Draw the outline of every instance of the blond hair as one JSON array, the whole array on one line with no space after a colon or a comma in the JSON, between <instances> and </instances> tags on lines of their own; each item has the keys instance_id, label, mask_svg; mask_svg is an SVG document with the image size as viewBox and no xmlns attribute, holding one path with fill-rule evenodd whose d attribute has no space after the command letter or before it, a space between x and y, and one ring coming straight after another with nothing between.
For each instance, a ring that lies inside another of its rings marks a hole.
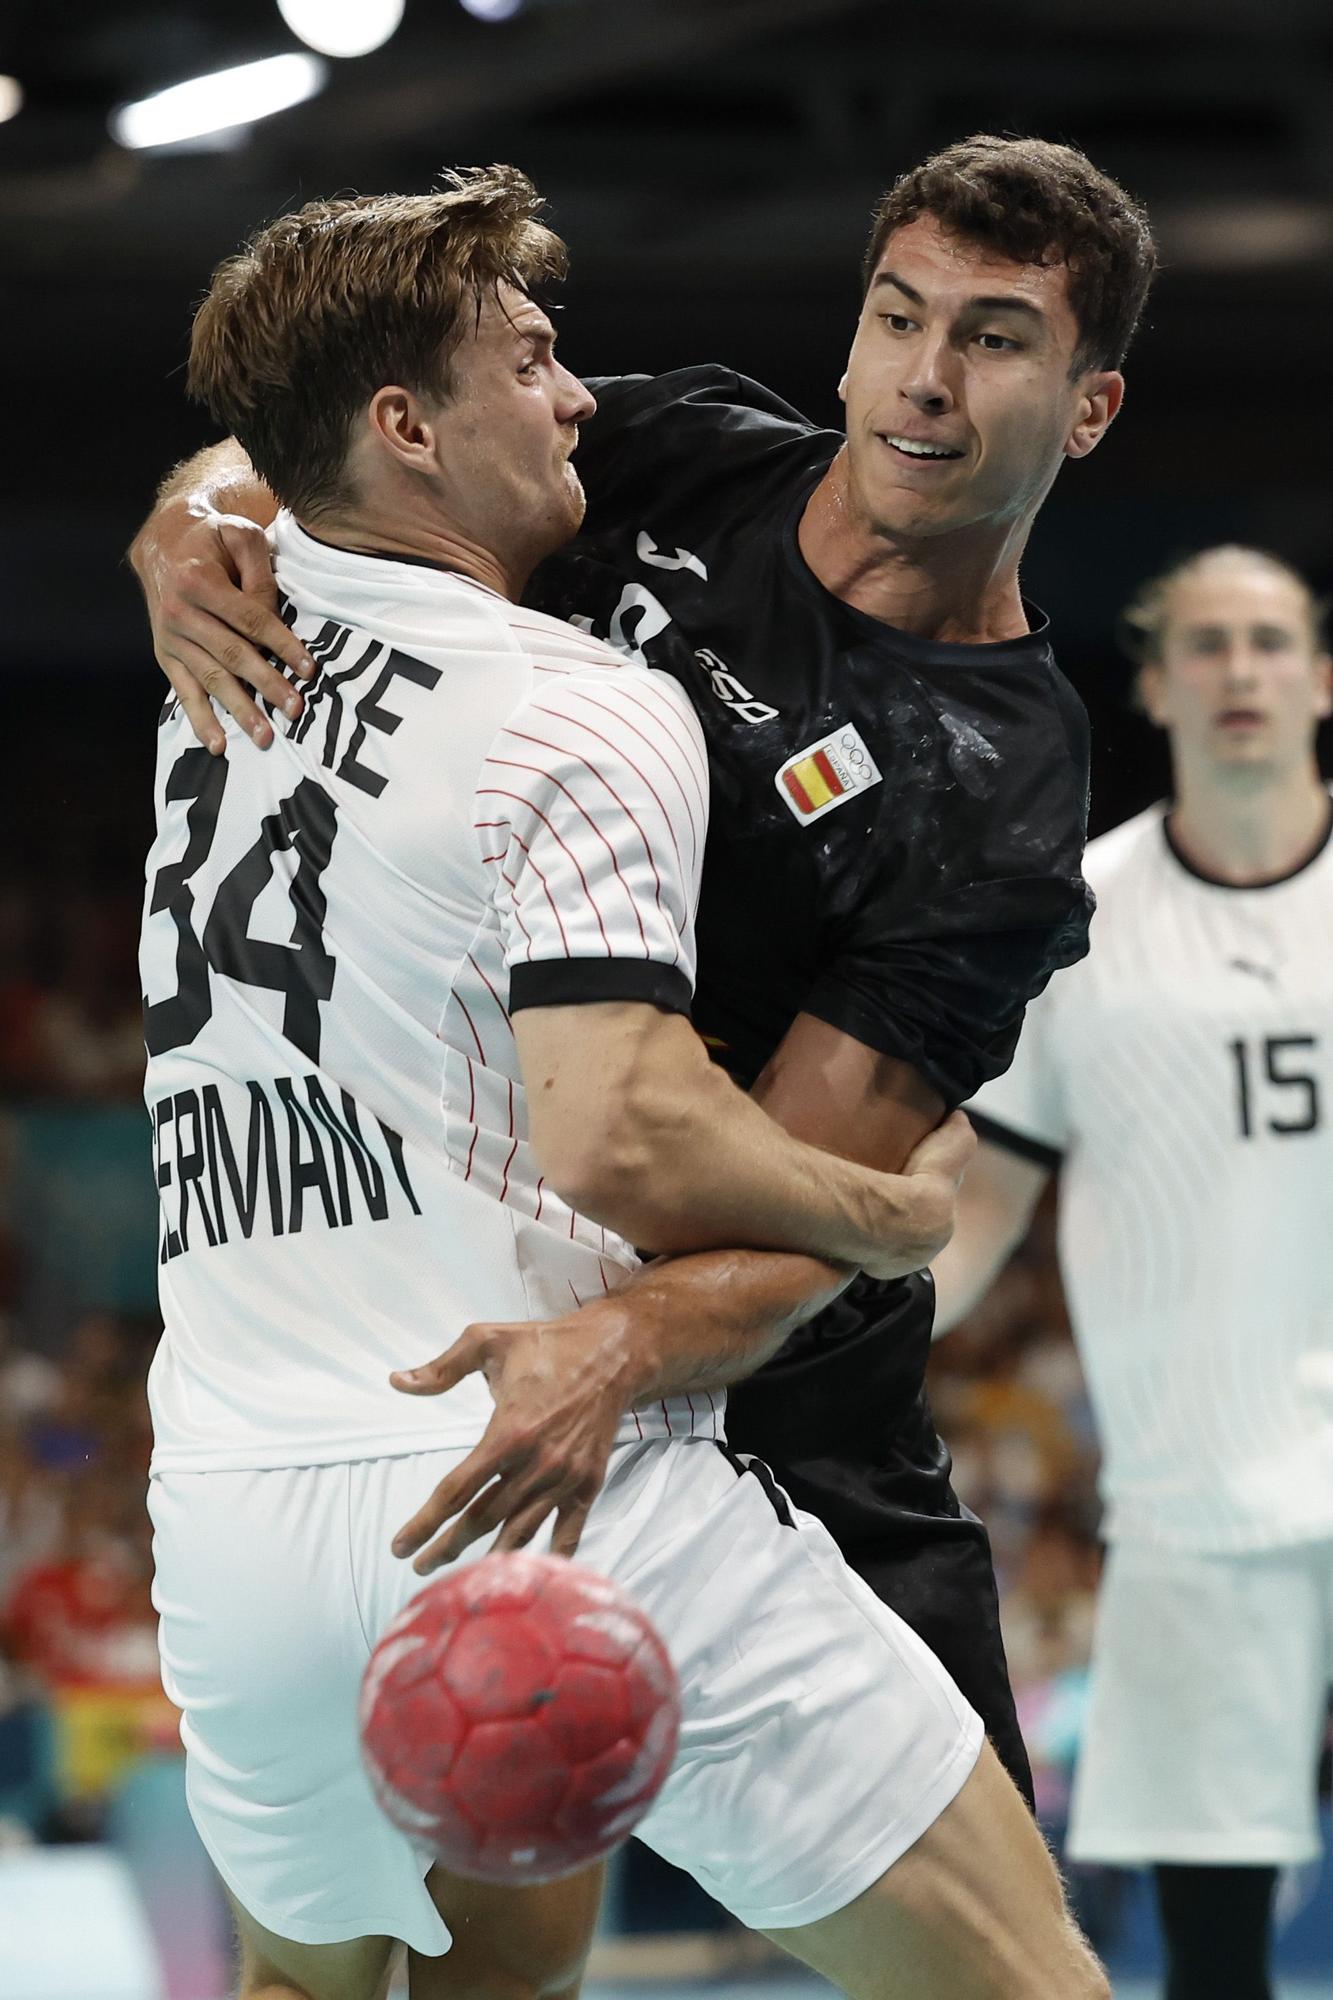
<instances>
[{"instance_id":1,"label":"blond hair","mask_svg":"<svg viewBox=\"0 0 1333 2000\"><path fill-rule=\"evenodd\" d=\"M312 203L269 224L218 268L193 324L187 386L221 426L235 434L281 502L311 517L347 499L346 461L354 420L377 389L390 382L439 401L451 393L450 359L466 332L466 306L479 316L486 296L507 282L526 294L565 277L566 247L538 218L543 204L531 181L514 166L497 165L449 173L441 189L425 194L358 197Z\"/></svg>"},{"instance_id":2,"label":"blond hair","mask_svg":"<svg viewBox=\"0 0 1333 2000\"><path fill-rule=\"evenodd\" d=\"M1295 585L1305 600L1312 642L1316 649L1321 648L1325 607L1304 577L1291 564L1270 552L1239 544L1221 544L1184 557L1144 584L1120 616L1119 633L1123 648L1139 667L1160 664L1173 589L1184 579L1216 567L1238 563L1258 568Z\"/></svg>"}]
</instances>

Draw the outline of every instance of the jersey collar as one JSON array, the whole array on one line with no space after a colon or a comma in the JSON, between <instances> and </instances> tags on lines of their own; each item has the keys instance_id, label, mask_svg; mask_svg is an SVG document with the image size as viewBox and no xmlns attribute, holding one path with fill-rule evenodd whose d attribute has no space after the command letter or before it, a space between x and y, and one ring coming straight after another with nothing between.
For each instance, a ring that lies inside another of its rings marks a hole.
<instances>
[{"instance_id":1,"label":"jersey collar","mask_svg":"<svg viewBox=\"0 0 1333 2000\"><path fill-rule=\"evenodd\" d=\"M1279 874L1244 883L1228 881L1204 870L1188 857L1177 843L1171 827L1169 804L1164 812L1161 824L1165 843L1174 861L1190 876L1212 887L1235 893L1246 893L1270 889L1291 881L1303 873L1319 859L1333 838L1333 797L1331 797L1323 830L1313 848L1292 867Z\"/></svg>"}]
</instances>

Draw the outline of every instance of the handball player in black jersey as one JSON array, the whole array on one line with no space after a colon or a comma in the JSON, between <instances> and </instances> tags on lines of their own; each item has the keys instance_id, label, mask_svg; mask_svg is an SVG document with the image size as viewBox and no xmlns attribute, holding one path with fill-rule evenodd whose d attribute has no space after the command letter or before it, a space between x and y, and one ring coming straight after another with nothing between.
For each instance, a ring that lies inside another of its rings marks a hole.
<instances>
[{"instance_id":1,"label":"handball player in black jersey","mask_svg":"<svg viewBox=\"0 0 1333 2000\"><path fill-rule=\"evenodd\" d=\"M978 138L950 148L899 180L877 209L865 270L865 296L844 378L847 437L816 428L767 391L718 366L591 383L600 411L584 427L577 463L590 500L582 535L535 578L531 600L677 676L691 693L710 746L712 809L700 915L696 1026L731 1073L799 1136L884 1169L1009 1061L1027 1001L1086 948L1090 902L1080 871L1087 798L1086 717L1053 660L1044 618L1021 600L1017 567L1035 516L1065 459L1087 456L1118 412L1122 361L1152 277L1154 254L1144 214L1077 151L1037 141ZM852 1566L930 1644L978 1711L1007 1769L1030 1799L1030 1775L1009 1689L985 1529L958 1503L923 1393L933 1296L927 1275L883 1285L859 1278L728 1397L730 1445L765 1460L794 1500L824 1520ZM206 743L222 748L205 687L263 744L270 727L235 675L288 709L300 697L265 654L300 675L308 665L273 611L265 548L247 523L271 519L273 503L235 447L219 447L172 476L134 550L163 666ZM696 1307L734 1326L783 1258L757 1251L722 1268ZM450 1551L532 1506L520 1479L497 1511L471 1489L443 1496L429 1529L455 1516ZM627 1310L623 1296L569 1317Z\"/></svg>"}]
</instances>

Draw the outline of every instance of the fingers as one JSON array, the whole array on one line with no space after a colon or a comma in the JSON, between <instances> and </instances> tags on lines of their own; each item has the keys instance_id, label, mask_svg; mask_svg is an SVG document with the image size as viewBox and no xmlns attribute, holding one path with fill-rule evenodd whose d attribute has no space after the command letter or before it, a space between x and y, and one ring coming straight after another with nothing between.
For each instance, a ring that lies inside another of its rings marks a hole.
<instances>
[{"instance_id":1,"label":"fingers","mask_svg":"<svg viewBox=\"0 0 1333 2000\"><path fill-rule=\"evenodd\" d=\"M964 1113L955 1110L937 1129L926 1135L913 1151L907 1163L906 1171L912 1174L937 1173L955 1180L959 1179L976 1152L977 1143L974 1130Z\"/></svg>"},{"instance_id":2,"label":"fingers","mask_svg":"<svg viewBox=\"0 0 1333 2000\"><path fill-rule=\"evenodd\" d=\"M225 751L225 734L216 717L211 701L193 675L177 664L164 661L163 667L175 695L185 713L197 740L215 756Z\"/></svg>"},{"instance_id":3,"label":"fingers","mask_svg":"<svg viewBox=\"0 0 1333 2000\"><path fill-rule=\"evenodd\" d=\"M551 1541L551 1554L572 1560L576 1553L592 1506L592 1499L581 1499L560 1509Z\"/></svg>"},{"instance_id":4,"label":"fingers","mask_svg":"<svg viewBox=\"0 0 1333 2000\"><path fill-rule=\"evenodd\" d=\"M273 728L240 680L219 666L214 650L189 638L176 637L169 652L159 651L159 660L183 705L199 740L212 749L211 731L217 732L219 750L225 747L225 737L210 703L216 701L262 749L273 741ZM211 720L211 726L203 720L205 713ZM188 699L184 689L188 687L192 692Z\"/></svg>"},{"instance_id":5,"label":"fingers","mask_svg":"<svg viewBox=\"0 0 1333 2000\"><path fill-rule=\"evenodd\" d=\"M395 1535L391 1544L393 1554L401 1559L413 1554L452 1517L471 1502L498 1475L500 1454L484 1439L461 1464L436 1487L424 1505Z\"/></svg>"},{"instance_id":6,"label":"fingers","mask_svg":"<svg viewBox=\"0 0 1333 2000\"><path fill-rule=\"evenodd\" d=\"M535 1498L531 1481L506 1480L502 1478L485 1489L439 1537L416 1556L413 1567L417 1574L424 1576L456 1559L475 1542L491 1534L511 1521L521 1525L539 1507L541 1516L531 1525L533 1533L558 1500L553 1478L539 1484Z\"/></svg>"},{"instance_id":7,"label":"fingers","mask_svg":"<svg viewBox=\"0 0 1333 2000\"><path fill-rule=\"evenodd\" d=\"M391 1371L390 1382L395 1389L407 1395L436 1396L452 1388L469 1374L482 1368L486 1357L483 1329L469 1326L453 1345L431 1361L411 1369Z\"/></svg>"},{"instance_id":8,"label":"fingers","mask_svg":"<svg viewBox=\"0 0 1333 2000\"><path fill-rule=\"evenodd\" d=\"M492 1553L517 1551L531 1544L557 1505L555 1494L544 1494L527 1509L510 1517L502 1528L493 1545Z\"/></svg>"},{"instance_id":9,"label":"fingers","mask_svg":"<svg viewBox=\"0 0 1333 2000\"><path fill-rule=\"evenodd\" d=\"M230 519L219 528L219 538L232 560L243 597L239 603L229 583L214 582L213 590L223 598L223 610L214 612L251 641L264 665L272 654L301 678L311 678L317 669L303 643L277 614L277 592L270 549L262 529ZM252 682L266 699L281 700L257 679ZM285 694L289 697L296 692L284 683Z\"/></svg>"}]
</instances>

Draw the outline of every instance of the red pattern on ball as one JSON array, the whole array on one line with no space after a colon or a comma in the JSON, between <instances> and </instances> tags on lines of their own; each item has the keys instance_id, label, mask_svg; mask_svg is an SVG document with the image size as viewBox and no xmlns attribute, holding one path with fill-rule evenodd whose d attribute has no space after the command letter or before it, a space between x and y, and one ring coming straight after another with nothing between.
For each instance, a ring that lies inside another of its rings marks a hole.
<instances>
[{"instance_id":1,"label":"red pattern on ball","mask_svg":"<svg viewBox=\"0 0 1333 2000\"><path fill-rule=\"evenodd\" d=\"M576 1564L543 1555L490 1555L423 1588L385 1631L365 1672L359 1709L363 1756L379 1803L390 1818L453 1872L476 1879L518 1884L552 1879L587 1865L627 1836L657 1795L675 1756L680 1716L679 1686L670 1658L646 1615L619 1586Z\"/></svg>"}]
</instances>

